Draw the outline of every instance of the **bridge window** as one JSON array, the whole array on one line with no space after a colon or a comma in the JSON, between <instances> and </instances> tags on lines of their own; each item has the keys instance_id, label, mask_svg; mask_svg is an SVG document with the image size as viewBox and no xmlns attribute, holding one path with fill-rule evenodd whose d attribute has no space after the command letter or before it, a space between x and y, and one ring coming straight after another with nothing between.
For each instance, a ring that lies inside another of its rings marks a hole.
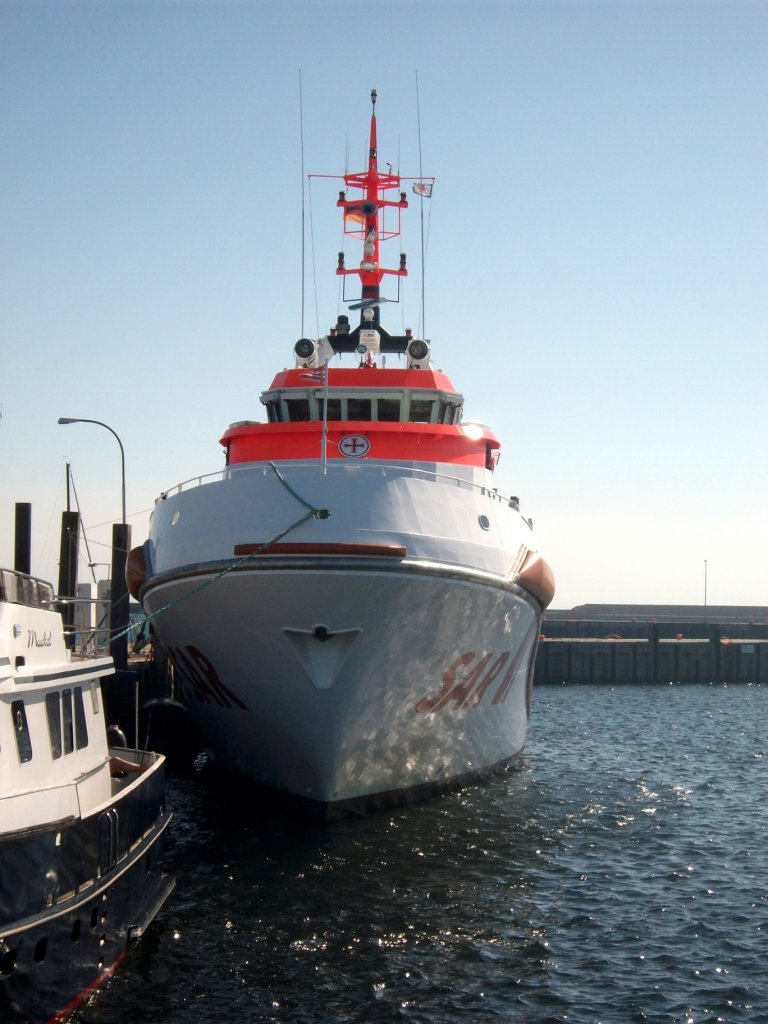
<instances>
[{"instance_id":1,"label":"bridge window","mask_svg":"<svg viewBox=\"0 0 768 1024\"><path fill-rule=\"evenodd\" d=\"M279 402L275 401L268 402L266 406L267 410L268 421L272 423L281 421L281 414Z\"/></svg>"},{"instance_id":2,"label":"bridge window","mask_svg":"<svg viewBox=\"0 0 768 1024\"><path fill-rule=\"evenodd\" d=\"M301 399L286 399L286 404L288 415L288 420L292 422L304 422L310 420L309 400L305 398Z\"/></svg>"},{"instance_id":3,"label":"bridge window","mask_svg":"<svg viewBox=\"0 0 768 1024\"><path fill-rule=\"evenodd\" d=\"M454 403L444 401L440 401L439 407L438 422L445 424L451 424L455 422L456 417L457 407Z\"/></svg>"},{"instance_id":4,"label":"bridge window","mask_svg":"<svg viewBox=\"0 0 768 1024\"><path fill-rule=\"evenodd\" d=\"M351 421L371 421L371 400L363 398L347 398L347 419Z\"/></svg>"},{"instance_id":5,"label":"bridge window","mask_svg":"<svg viewBox=\"0 0 768 1024\"><path fill-rule=\"evenodd\" d=\"M400 419L400 408L401 404L398 399L384 399L382 398L378 400L378 420L385 422L398 422Z\"/></svg>"},{"instance_id":6,"label":"bridge window","mask_svg":"<svg viewBox=\"0 0 768 1024\"><path fill-rule=\"evenodd\" d=\"M410 405L409 418L409 422L427 423L431 421L432 409L434 404L433 401L424 399L411 399Z\"/></svg>"},{"instance_id":7,"label":"bridge window","mask_svg":"<svg viewBox=\"0 0 768 1024\"><path fill-rule=\"evenodd\" d=\"M327 421L340 421L342 417L341 408L341 399L333 399L329 398L327 401ZM321 403L321 412L322 410L322 401Z\"/></svg>"}]
</instances>

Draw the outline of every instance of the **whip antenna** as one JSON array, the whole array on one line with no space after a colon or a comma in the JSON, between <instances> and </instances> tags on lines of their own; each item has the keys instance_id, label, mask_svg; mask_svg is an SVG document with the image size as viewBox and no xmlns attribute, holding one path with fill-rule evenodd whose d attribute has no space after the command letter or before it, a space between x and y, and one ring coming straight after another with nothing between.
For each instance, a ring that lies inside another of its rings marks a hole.
<instances>
[{"instance_id":1,"label":"whip antenna","mask_svg":"<svg viewBox=\"0 0 768 1024\"><path fill-rule=\"evenodd\" d=\"M300 337L304 337L305 303L305 196L304 173L304 150L303 117L302 82L301 71L299 68L299 111L300 115L301 187L301 322Z\"/></svg>"},{"instance_id":2,"label":"whip antenna","mask_svg":"<svg viewBox=\"0 0 768 1024\"><path fill-rule=\"evenodd\" d=\"M420 197L420 229L421 263L421 336L426 339L425 316L425 252L424 229L424 206L423 197ZM417 118L419 161L419 180L423 181L421 128L418 77L418 70L415 74L416 94Z\"/></svg>"}]
</instances>

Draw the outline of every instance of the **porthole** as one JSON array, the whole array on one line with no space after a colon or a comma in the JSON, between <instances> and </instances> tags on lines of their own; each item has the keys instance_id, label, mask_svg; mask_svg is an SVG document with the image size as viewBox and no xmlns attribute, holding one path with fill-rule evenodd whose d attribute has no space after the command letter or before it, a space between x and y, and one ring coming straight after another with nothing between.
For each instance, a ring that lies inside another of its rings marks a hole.
<instances>
[{"instance_id":1,"label":"porthole","mask_svg":"<svg viewBox=\"0 0 768 1024\"><path fill-rule=\"evenodd\" d=\"M490 521L488 517L484 514L480 514L478 517L478 521L481 528L486 531L490 529Z\"/></svg>"},{"instance_id":2,"label":"porthole","mask_svg":"<svg viewBox=\"0 0 768 1024\"><path fill-rule=\"evenodd\" d=\"M4 951L0 957L0 975L10 975L13 971L15 966L17 955L17 950L13 948Z\"/></svg>"},{"instance_id":3,"label":"porthole","mask_svg":"<svg viewBox=\"0 0 768 1024\"><path fill-rule=\"evenodd\" d=\"M47 937L43 937L36 943L33 956L34 962L39 963L43 962L45 960L47 949Z\"/></svg>"},{"instance_id":4,"label":"porthole","mask_svg":"<svg viewBox=\"0 0 768 1024\"><path fill-rule=\"evenodd\" d=\"M181 514L179 510L174 512L174 513L171 519L171 526L176 526L181 518Z\"/></svg>"},{"instance_id":5,"label":"porthole","mask_svg":"<svg viewBox=\"0 0 768 1024\"><path fill-rule=\"evenodd\" d=\"M81 923L79 917L73 923L72 927L71 936L71 942L76 943L80 940Z\"/></svg>"}]
</instances>

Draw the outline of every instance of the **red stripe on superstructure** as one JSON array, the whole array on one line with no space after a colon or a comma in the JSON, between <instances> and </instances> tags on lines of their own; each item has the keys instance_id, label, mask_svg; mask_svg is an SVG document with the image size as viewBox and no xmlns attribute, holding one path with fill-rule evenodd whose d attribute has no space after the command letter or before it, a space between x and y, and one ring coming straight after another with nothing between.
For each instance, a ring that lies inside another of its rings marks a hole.
<instances>
[{"instance_id":1,"label":"red stripe on superstructure","mask_svg":"<svg viewBox=\"0 0 768 1024\"><path fill-rule=\"evenodd\" d=\"M441 391L450 394L457 394L454 386L447 375L439 371L420 369L394 369L364 366L355 368L329 368L329 388L355 388L375 389L380 388L391 388ZM313 385L306 378L307 368L283 370L277 374L268 390L272 391L290 388L299 388L305 391Z\"/></svg>"},{"instance_id":2,"label":"red stripe on superstructure","mask_svg":"<svg viewBox=\"0 0 768 1024\"><path fill-rule=\"evenodd\" d=\"M328 424L327 443L327 459L354 461L340 453L339 444L345 436L355 434L366 438L370 445L369 452L358 461L413 461L487 467L489 453L500 448L499 441L490 430L484 430L476 437L469 437L461 426L360 421L333 421ZM219 442L229 449L228 464L264 461L301 460L321 458L322 423L315 421L289 423L251 424L230 428Z\"/></svg>"}]
</instances>

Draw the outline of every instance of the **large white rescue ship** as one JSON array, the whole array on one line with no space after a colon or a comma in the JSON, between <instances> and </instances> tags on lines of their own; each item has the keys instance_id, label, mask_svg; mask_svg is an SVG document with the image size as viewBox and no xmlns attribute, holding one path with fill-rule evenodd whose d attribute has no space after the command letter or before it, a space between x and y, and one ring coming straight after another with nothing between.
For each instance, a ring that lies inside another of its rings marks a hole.
<instances>
[{"instance_id":1,"label":"large white rescue ship","mask_svg":"<svg viewBox=\"0 0 768 1024\"><path fill-rule=\"evenodd\" d=\"M374 91L368 166L364 172L344 175L337 205L343 210L346 234L360 241L363 259L351 269L340 252L336 274L359 276L362 295L349 308L361 311L357 327L343 314L327 336L295 343L295 368L280 372L262 397L267 421L233 424L220 439L226 453L226 469L179 485L161 495L152 514L149 538L129 559L129 587L139 597L172 661L184 700L210 752L225 767L267 788L307 801L325 814L427 796L510 761L524 746L540 615L554 594L554 581L515 498L504 497L492 486L500 442L488 427L462 422L462 398L446 375L431 368L428 341L389 334L380 324L381 281L407 274L405 255L394 270L381 267L379 243L399 234L401 212L408 204L400 175L378 171ZM431 186L418 178L415 194L427 195Z\"/></svg>"}]
</instances>

